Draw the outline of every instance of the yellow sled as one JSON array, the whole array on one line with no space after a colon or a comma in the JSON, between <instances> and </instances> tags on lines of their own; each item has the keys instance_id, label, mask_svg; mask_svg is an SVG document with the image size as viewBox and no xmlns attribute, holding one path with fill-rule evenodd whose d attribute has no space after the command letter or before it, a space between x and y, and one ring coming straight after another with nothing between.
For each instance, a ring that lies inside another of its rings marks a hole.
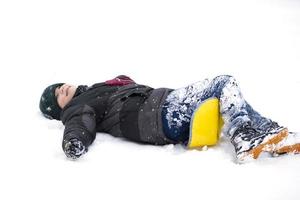
<instances>
[{"instance_id":1,"label":"yellow sled","mask_svg":"<svg viewBox=\"0 0 300 200\"><path fill-rule=\"evenodd\" d=\"M190 125L189 141L187 147L192 149L195 148L199 148L205 146L211 146L216 145L219 139L220 134L222 127L224 123L219 110L219 100L216 98L210 98L201 103L195 111L192 117Z\"/></svg>"}]
</instances>

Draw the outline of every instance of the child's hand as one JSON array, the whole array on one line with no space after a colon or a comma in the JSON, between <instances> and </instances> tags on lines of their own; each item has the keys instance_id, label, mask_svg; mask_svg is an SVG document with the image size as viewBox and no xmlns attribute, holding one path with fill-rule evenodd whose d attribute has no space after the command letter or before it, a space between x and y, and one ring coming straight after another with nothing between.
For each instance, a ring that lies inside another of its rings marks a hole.
<instances>
[{"instance_id":1,"label":"child's hand","mask_svg":"<svg viewBox=\"0 0 300 200\"><path fill-rule=\"evenodd\" d=\"M87 148L85 147L81 141L75 138L74 138L69 141L70 142L65 143L64 147L64 151L67 157L68 157L75 160L75 159L79 158L79 157L87 152Z\"/></svg>"}]
</instances>

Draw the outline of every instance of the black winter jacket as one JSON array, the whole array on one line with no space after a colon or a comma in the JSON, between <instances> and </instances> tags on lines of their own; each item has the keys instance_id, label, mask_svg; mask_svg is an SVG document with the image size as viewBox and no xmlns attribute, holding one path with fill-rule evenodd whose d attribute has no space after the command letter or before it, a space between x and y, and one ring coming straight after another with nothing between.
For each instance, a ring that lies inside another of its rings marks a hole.
<instances>
[{"instance_id":1,"label":"black winter jacket","mask_svg":"<svg viewBox=\"0 0 300 200\"><path fill-rule=\"evenodd\" d=\"M150 87L133 83L122 86L113 86L104 82L93 85L92 87L82 86L78 87L75 97L66 105L61 114L61 119L65 127L63 139L63 148L67 142L74 138L82 141L86 148L93 142L96 136L96 132L102 132L110 134L117 137L123 137L136 142L160 145L169 144L174 142L166 138L163 132L162 127L161 112L164 101L171 90L166 88L154 89Z\"/></svg>"}]
</instances>

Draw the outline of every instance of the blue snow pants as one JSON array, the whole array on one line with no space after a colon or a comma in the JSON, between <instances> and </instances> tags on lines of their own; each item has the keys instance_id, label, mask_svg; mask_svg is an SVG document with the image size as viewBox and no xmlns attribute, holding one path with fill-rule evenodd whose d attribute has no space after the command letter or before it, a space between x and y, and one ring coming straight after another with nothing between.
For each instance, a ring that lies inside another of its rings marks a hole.
<instances>
[{"instance_id":1,"label":"blue snow pants","mask_svg":"<svg viewBox=\"0 0 300 200\"><path fill-rule=\"evenodd\" d=\"M195 83L183 88L177 89L171 92L166 99L163 105L162 112L163 130L167 138L179 143L187 143L189 136L190 121L193 113L200 104L208 98L215 97L219 99L220 107L220 111L224 121L224 125L222 131L226 136L231 137L237 128L244 123L249 122L252 124L253 128L261 129L262 130L266 129L271 125L272 121L262 116L250 106L248 102L243 97L239 87L235 78L228 75L221 75L211 80L207 79Z\"/></svg>"}]
</instances>

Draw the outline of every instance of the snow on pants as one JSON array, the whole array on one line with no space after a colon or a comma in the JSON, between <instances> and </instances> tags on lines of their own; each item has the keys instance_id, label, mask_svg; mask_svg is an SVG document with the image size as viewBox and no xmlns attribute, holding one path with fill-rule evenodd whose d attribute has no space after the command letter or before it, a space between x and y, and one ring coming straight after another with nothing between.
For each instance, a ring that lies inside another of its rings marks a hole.
<instances>
[{"instance_id":1,"label":"snow on pants","mask_svg":"<svg viewBox=\"0 0 300 200\"><path fill-rule=\"evenodd\" d=\"M220 107L220 111L224 121L224 125L222 131L226 136L231 137L237 128L244 123L251 121L253 128L257 128L262 130L266 130L271 125L272 121L262 116L257 112L246 102L234 77L227 75L221 75L211 80L207 79L195 83L183 88L177 89L171 92L166 99L163 105L162 113L163 129L166 137L177 142L186 143L188 140L191 117L198 106L204 101L209 98L215 97L219 99Z\"/></svg>"}]
</instances>

